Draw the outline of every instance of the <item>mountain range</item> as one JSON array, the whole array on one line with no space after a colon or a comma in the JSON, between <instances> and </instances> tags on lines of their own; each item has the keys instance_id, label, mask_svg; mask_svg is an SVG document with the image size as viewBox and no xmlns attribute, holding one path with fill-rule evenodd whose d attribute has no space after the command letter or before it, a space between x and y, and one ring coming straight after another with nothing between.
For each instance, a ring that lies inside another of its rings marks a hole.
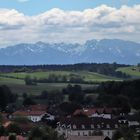
<instances>
[{"instance_id":1,"label":"mountain range","mask_svg":"<svg viewBox=\"0 0 140 140\"><path fill-rule=\"evenodd\" d=\"M50 43L38 42L34 44L25 43L19 44L13 46L9 46L5 48L1 48L0 51L0 64L3 65L24 65L49 64L63 64L84 63L92 63L90 62L102 63L106 62L110 63L114 62L126 64L135 64L140 63L140 44L138 43L116 39L104 39L100 40L91 40L85 41L87 42L83 44L73 43Z\"/></svg>"}]
</instances>

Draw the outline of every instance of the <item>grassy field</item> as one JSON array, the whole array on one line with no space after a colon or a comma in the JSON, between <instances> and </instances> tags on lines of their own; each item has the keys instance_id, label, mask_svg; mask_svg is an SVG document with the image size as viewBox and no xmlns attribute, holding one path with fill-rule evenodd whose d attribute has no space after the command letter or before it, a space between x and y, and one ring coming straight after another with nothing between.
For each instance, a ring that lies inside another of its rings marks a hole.
<instances>
[{"instance_id":1,"label":"grassy field","mask_svg":"<svg viewBox=\"0 0 140 140\"><path fill-rule=\"evenodd\" d=\"M32 95L36 95L40 94L43 90L53 91L51 90L61 90L69 84L65 83L39 83L36 85L29 85L31 86L25 85L24 80L15 79L11 78L5 78L1 77L0 80L0 85L7 85L12 91L13 92L19 94L21 94L25 92ZM91 88L95 85L91 84L79 84L81 85L83 89L87 88Z\"/></svg>"},{"instance_id":2,"label":"grassy field","mask_svg":"<svg viewBox=\"0 0 140 140\"><path fill-rule=\"evenodd\" d=\"M116 78L107 76L91 72L83 71L74 72L62 71L49 71L45 72L41 72L23 73L1 73L0 80L0 85L6 85L10 87L10 88L14 93L21 94L25 92L29 94L34 95L40 94L43 90L49 90L47 91L54 90L61 90L69 84L67 83L39 83L36 85L25 85L25 83L23 79L28 75L33 78L36 77L37 79L42 78L48 78L49 74L62 75L68 76L72 74L74 75L78 75L84 78L85 81L100 82L104 81L119 80ZM78 84L81 85L83 89L87 88L91 88L95 85L91 84ZM14 78L7 78L3 76L11 76ZM16 78L20 78L21 79L16 79Z\"/></svg>"},{"instance_id":3,"label":"grassy field","mask_svg":"<svg viewBox=\"0 0 140 140\"><path fill-rule=\"evenodd\" d=\"M0 75L5 76L10 76L14 78L18 78L22 79L20 78L24 79L26 76L30 76L32 78L36 77L38 79L45 78L49 78L47 77L51 74L54 74L58 76L64 76L64 75L68 77L71 75L76 75L81 77L86 81L90 81L97 82L95 81L99 82L102 81L117 80L117 78L112 77L96 73L92 72L84 71L73 72L65 71L47 71L45 72L40 72L24 73L26 72L18 73L1 73Z\"/></svg>"},{"instance_id":4,"label":"grassy field","mask_svg":"<svg viewBox=\"0 0 140 140\"><path fill-rule=\"evenodd\" d=\"M133 77L140 77L140 67L134 66L130 66L132 67L126 67L118 68L117 71L120 71L127 74L131 75Z\"/></svg>"}]
</instances>

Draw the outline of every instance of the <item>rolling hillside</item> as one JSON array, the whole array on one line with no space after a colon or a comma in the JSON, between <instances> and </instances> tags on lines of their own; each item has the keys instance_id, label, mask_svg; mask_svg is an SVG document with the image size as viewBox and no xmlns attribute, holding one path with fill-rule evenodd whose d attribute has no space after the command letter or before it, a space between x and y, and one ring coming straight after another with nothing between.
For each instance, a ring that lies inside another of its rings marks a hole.
<instances>
[{"instance_id":1,"label":"rolling hillside","mask_svg":"<svg viewBox=\"0 0 140 140\"><path fill-rule=\"evenodd\" d=\"M27 76L30 76L32 78L36 77L38 79L44 78L48 78L50 74L51 75L53 74L59 76L63 76L70 77L71 75L78 76L82 77L84 80L85 81L91 82L89 81L95 82L97 81L98 82L112 80L118 80L118 79L113 77L100 74L92 72L84 71L71 72L69 71L47 71L45 72L35 72L29 73L25 72L17 73L1 73L0 75L3 77L7 77L17 79L23 79Z\"/></svg>"},{"instance_id":2,"label":"rolling hillside","mask_svg":"<svg viewBox=\"0 0 140 140\"><path fill-rule=\"evenodd\" d=\"M134 66L130 66L132 67L126 67L118 68L117 71L121 71L122 72L130 75L135 78L140 77L140 67Z\"/></svg>"},{"instance_id":3,"label":"rolling hillside","mask_svg":"<svg viewBox=\"0 0 140 140\"><path fill-rule=\"evenodd\" d=\"M36 85L25 85L24 78L28 75L32 78L36 77L37 79L42 78L49 78L47 77L51 74L54 74L59 76L60 75L70 76L71 75L78 75L84 78L85 81L100 82L104 81L121 80L116 78L115 78L96 73L85 71L72 72L68 71L49 71L45 72L41 72L23 73L1 73L0 76L0 85L4 85L4 84L10 87L10 88L13 92L21 95L21 94L25 92L26 93L30 93L28 94L35 95L39 94L44 90L61 90L69 84L67 83L39 83ZM80 84L82 83L78 84L82 86L82 88L92 88L97 84ZM12 78L7 78L10 77Z\"/></svg>"}]
</instances>

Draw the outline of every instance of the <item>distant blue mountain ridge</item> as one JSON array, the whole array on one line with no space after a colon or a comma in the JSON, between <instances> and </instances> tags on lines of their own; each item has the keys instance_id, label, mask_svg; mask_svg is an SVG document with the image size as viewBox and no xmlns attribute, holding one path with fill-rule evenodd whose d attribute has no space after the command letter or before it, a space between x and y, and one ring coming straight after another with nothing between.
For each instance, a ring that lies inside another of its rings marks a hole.
<instances>
[{"instance_id":1,"label":"distant blue mountain ridge","mask_svg":"<svg viewBox=\"0 0 140 140\"><path fill-rule=\"evenodd\" d=\"M48 64L64 64L85 63L89 63L93 62L100 63L105 63L103 62L111 63L116 62L122 64L135 64L140 63L140 44L131 41L127 41L116 39L103 39L101 40L87 40L85 44L71 43L50 43L38 42L34 44L30 44L26 43L19 44L0 49L0 64L3 65L27 65Z\"/></svg>"}]
</instances>

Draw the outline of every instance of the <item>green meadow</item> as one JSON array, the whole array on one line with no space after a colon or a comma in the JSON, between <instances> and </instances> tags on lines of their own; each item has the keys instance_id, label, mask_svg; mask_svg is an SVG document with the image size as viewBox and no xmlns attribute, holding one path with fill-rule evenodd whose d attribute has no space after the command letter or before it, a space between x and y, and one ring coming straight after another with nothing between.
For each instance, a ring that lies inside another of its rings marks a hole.
<instances>
[{"instance_id":1,"label":"green meadow","mask_svg":"<svg viewBox=\"0 0 140 140\"><path fill-rule=\"evenodd\" d=\"M65 76L69 77L70 75L74 75L82 77L85 81L90 81L88 82L92 81L94 82L98 81L96 82L112 80L117 80L116 78L100 74L92 72L84 71L78 71L74 72L66 71L46 71L44 72L33 72L29 73L25 72L17 73L1 73L0 75L3 76L10 77L18 79L19 77L19 79L23 79L27 76L30 76L32 78L36 77L38 79L44 78L48 78L49 76L49 75L53 74L57 76Z\"/></svg>"},{"instance_id":2,"label":"green meadow","mask_svg":"<svg viewBox=\"0 0 140 140\"><path fill-rule=\"evenodd\" d=\"M67 83L39 83L36 85L25 85L24 79L27 75L31 77L32 78L36 77L37 79L44 78L49 78L47 77L51 74L54 74L58 76L60 75L63 76L77 75L83 78L84 80L85 81L90 82L94 82L96 83L106 81L119 80L121 80L113 77L112 77L96 73L85 71L69 72L71 71L47 71L43 72L35 72L27 73L23 72L19 73L1 73L0 76L0 85L6 85L10 87L10 88L14 93L21 94L25 92L32 95L36 95L39 94L44 90L52 91L53 90L61 90L69 84ZM95 85L93 84L83 84L79 83L79 85L81 85L83 89L91 88ZM6 78L9 77L11 78Z\"/></svg>"},{"instance_id":3,"label":"green meadow","mask_svg":"<svg viewBox=\"0 0 140 140\"><path fill-rule=\"evenodd\" d=\"M140 77L140 67L134 66L129 66L131 67L126 67L118 68L117 71L120 71L127 74L131 75L133 77Z\"/></svg>"}]
</instances>

